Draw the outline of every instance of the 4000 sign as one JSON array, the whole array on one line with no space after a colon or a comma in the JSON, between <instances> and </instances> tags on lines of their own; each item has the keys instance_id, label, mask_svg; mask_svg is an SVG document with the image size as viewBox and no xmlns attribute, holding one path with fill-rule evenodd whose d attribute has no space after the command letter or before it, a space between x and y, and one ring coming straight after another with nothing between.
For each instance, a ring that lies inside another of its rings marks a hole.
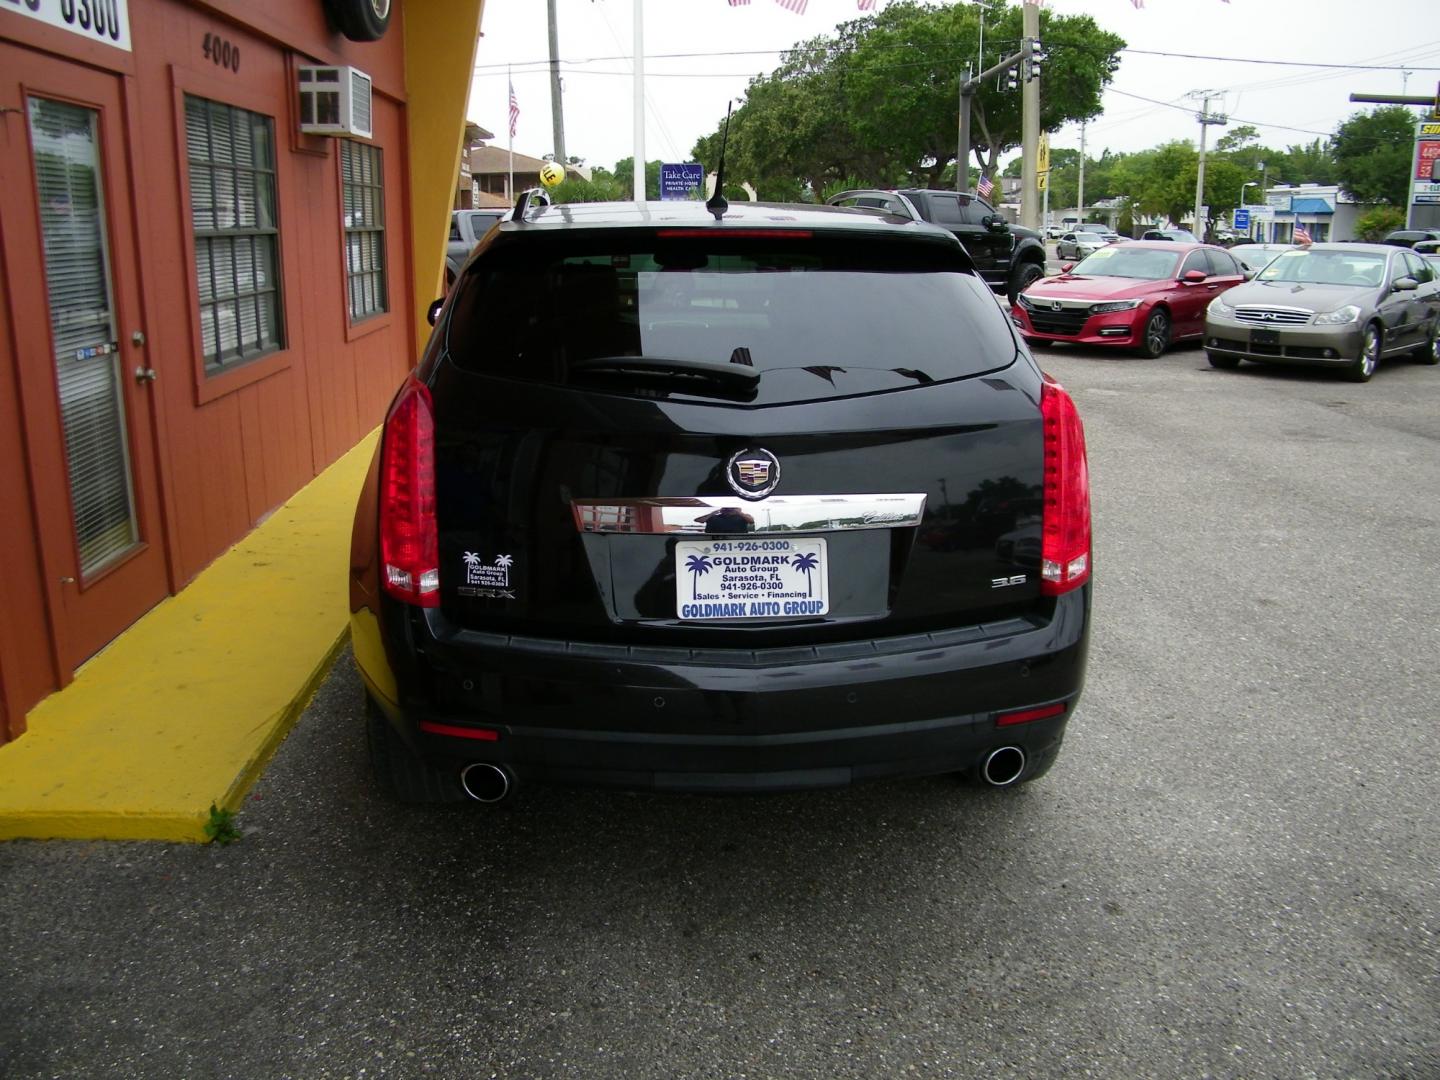
<instances>
[{"instance_id":1,"label":"4000 sign","mask_svg":"<svg viewBox=\"0 0 1440 1080\"><path fill-rule=\"evenodd\" d=\"M9 11L32 18L51 26L77 34L87 39L129 51L131 47L128 13L128 0L0 0L0 12Z\"/></svg>"}]
</instances>

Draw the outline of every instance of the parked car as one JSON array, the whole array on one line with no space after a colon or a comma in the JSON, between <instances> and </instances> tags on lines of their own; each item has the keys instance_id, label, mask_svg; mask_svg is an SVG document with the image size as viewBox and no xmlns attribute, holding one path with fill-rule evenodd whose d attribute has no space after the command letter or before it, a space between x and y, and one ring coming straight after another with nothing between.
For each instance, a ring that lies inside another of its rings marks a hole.
<instances>
[{"instance_id":1,"label":"parked car","mask_svg":"<svg viewBox=\"0 0 1440 1080\"><path fill-rule=\"evenodd\" d=\"M1126 239L1120 234L1114 230L1103 226L1090 226L1087 231L1092 232L1099 236L1108 243L1117 243Z\"/></svg>"},{"instance_id":2,"label":"parked car","mask_svg":"<svg viewBox=\"0 0 1440 1080\"><path fill-rule=\"evenodd\" d=\"M974 194L912 188L895 191L864 189L842 192L828 200L830 205L859 208L906 218L931 222L953 233L965 248L980 275L997 294L1005 296L1012 304L1021 289L1043 275L1047 255L1043 239L1037 231L1011 224L984 199Z\"/></svg>"},{"instance_id":3,"label":"parked car","mask_svg":"<svg viewBox=\"0 0 1440 1080\"><path fill-rule=\"evenodd\" d=\"M1290 244L1244 243L1228 249L1246 272L1248 277L1253 277L1266 267L1275 257L1284 252L1296 250L1295 246Z\"/></svg>"},{"instance_id":4,"label":"parked car","mask_svg":"<svg viewBox=\"0 0 1440 1080\"><path fill-rule=\"evenodd\" d=\"M1409 250L1387 245L1328 243L1283 252L1251 282L1211 302L1206 319L1206 351L1212 366L1233 370L1242 360L1330 367L1354 381L1369 381L1382 358L1409 353L1427 365L1440 362L1440 288L1434 270L1422 257Z\"/></svg>"},{"instance_id":5,"label":"parked car","mask_svg":"<svg viewBox=\"0 0 1440 1080\"><path fill-rule=\"evenodd\" d=\"M1418 242L1440 240L1440 230L1432 229L1421 229L1417 230L1397 230L1386 235L1381 243L1388 245L1411 248Z\"/></svg>"},{"instance_id":6,"label":"parked car","mask_svg":"<svg viewBox=\"0 0 1440 1080\"><path fill-rule=\"evenodd\" d=\"M1047 240L1057 239L1063 235L1068 230L1062 226L1054 225L1049 225L1044 228L1044 235Z\"/></svg>"},{"instance_id":7,"label":"parked car","mask_svg":"<svg viewBox=\"0 0 1440 1080\"><path fill-rule=\"evenodd\" d=\"M1108 242L1096 233L1088 231L1068 232L1057 242L1057 259L1081 259L1106 246Z\"/></svg>"},{"instance_id":8,"label":"parked car","mask_svg":"<svg viewBox=\"0 0 1440 1080\"><path fill-rule=\"evenodd\" d=\"M446 284L448 288L458 275L461 267L475 246L491 227L509 212L509 208L484 208L453 211L446 255Z\"/></svg>"},{"instance_id":9,"label":"parked car","mask_svg":"<svg viewBox=\"0 0 1440 1080\"><path fill-rule=\"evenodd\" d=\"M1148 357L1160 356L1173 341L1202 335L1205 306L1212 297L1245 281L1243 271L1229 253L1216 247L1159 242L1134 241L1100 248L1072 269L1029 286L1021 295L1011 314L1026 339L1131 348Z\"/></svg>"},{"instance_id":10,"label":"parked car","mask_svg":"<svg viewBox=\"0 0 1440 1080\"><path fill-rule=\"evenodd\" d=\"M395 396L356 511L350 567L353 650L370 699L369 747L378 783L404 800L501 800L523 779L715 792L776 791L950 771L999 787L1035 779L1053 763L1084 680L1090 601L1090 515L1082 424L1069 395L1038 368L952 233L921 222L825 207L739 204L717 220L699 203L522 205L469 261L438 314L426 354ZM915 543L917 535L942 522L949 532L939 550ZM1039 512L1039 545L1020 534Z\"/></svg>"},{"instance_id":11,"label":"parked car","mask_svg":"<svg viewBox=\"0 0 1440 1080\"><path fill-rule=\"evenodd\" d=\"M1186 230L1178 229L1159 229L1155 230L1148 230L1143 233L1141 239L1146 240L1171 241L1179 243L1195 244L1201 242L1194 234Z\"/></svg>"}]
</instances>

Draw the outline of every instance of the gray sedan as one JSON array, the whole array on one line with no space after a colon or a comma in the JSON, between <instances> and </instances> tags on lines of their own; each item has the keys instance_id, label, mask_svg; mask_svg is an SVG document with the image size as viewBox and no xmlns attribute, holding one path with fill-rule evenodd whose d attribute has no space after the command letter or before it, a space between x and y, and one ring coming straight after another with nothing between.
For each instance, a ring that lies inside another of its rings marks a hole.
<instances>
[{"instance_id":1,"label":"gray sedan","mask_svg":"<svg viewBox=\"0 0 1440 1080\"><path fill-rule=\"evenodd\" d=\"M1335 368L1354 381L1369 381L1381 359L1408 353L1427 365L1440 363L1440 277L1431 265L1410 250L1371 244L1320 244L1282 252L1249 283L1237 287L1212 301L1206 314L1205 347L1211 366L1233 370L1241 361L1321 366Z\"/></svg>"}]
</instances>

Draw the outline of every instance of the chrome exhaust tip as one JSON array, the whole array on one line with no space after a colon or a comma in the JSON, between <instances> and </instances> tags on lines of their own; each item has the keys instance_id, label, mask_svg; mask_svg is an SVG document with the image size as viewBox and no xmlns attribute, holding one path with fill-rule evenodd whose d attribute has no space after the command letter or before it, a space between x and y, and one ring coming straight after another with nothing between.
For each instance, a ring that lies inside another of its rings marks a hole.
<instances>
[{"instance_id":1,"label":"chrome exhaust tip","mask_svg":"<svg viewBox=\"0 0 1440 1080\"><path fill-rule=\"evenodd\" d=\"M992 751L986 757L981 768L981 774L984 781L991 786L1000 787L1008 786L1017 781L1024 771L1026 763L1026 756L1023 750L1016 746L1005 746Z\"/></svg>"},{"instance_id":2,"label":"chrome exhaust tip","mask_svg":"<svg viewBox=\"0 0 1440 1080\"><path fill-rule=\"evenodd\" d=\"M514 787L512 777L508 769L491 763L478 762L465 766L460 773L460 785L469 798L482 803L493 804L501 802L510 796Z\"/></svg>"}]
</instances>

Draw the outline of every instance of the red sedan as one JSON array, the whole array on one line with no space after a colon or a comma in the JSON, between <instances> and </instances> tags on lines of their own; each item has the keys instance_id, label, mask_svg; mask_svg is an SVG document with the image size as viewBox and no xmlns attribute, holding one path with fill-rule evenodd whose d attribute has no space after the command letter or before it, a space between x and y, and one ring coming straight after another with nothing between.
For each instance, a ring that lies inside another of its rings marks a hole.
<instances>
[{"instance_id":1,"label":"red sedan","mask_svg":"<svg viewBox=\"0 0 1440 1080\"><path fill-rule=\"evenodd\" d=\"M1118 243L1099 250L1060 275L1035 281L1022 292L1012 310L1014 320L1027 340L1121 346L1134 349L1146 357L1160 356L1172 341L1203 336L1206 309L1212 298L1246 280L1245 272L1226 250L1207 245L1152 241Z\"/></svg>"}]
</instances>

